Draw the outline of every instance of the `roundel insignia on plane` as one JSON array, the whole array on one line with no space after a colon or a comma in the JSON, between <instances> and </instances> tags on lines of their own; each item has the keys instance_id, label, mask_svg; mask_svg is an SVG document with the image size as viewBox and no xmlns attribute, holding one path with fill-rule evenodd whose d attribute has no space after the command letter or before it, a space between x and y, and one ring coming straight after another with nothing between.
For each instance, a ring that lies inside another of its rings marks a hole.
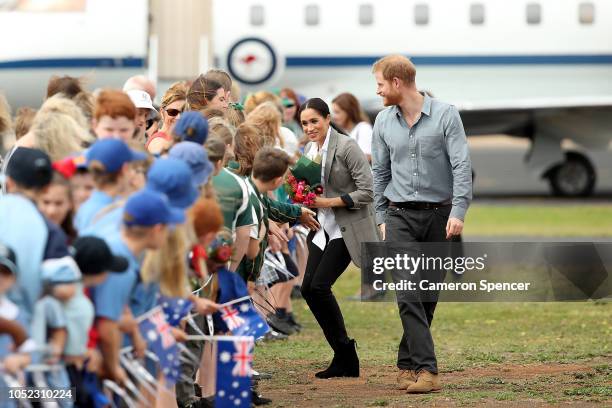
<instances>
[{"instance_id":1,"label":"roundel insignia on plane","mask_svg":"<svg viewBox=\"0 0 612 408\"><path fill-rule=\"evenodd\" d=\"M252 37L240 39L229 50L226 63L230 75L238 81L247 85L259 85L267 82L280 73L283 64L273 47L266 41L260 38Z\"/></svg>"}]
</instances>

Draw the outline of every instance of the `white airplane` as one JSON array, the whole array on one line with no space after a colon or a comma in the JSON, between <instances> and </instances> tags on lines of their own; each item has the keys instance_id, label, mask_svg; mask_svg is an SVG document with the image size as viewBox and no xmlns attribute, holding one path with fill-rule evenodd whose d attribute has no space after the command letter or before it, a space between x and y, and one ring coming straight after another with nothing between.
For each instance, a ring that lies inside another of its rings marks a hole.
<instances>
[{"instance_id":1,"label":"white airplane","mask_svg":"<svg viewBox=\"0 0 612 408\"><path fill-rule=\"evenodd\" d=\"M371 64L381 56L396 52L411 57L417 68L417 85L444 101L454 103L460 110L468 135L505 134L529 138L532 142L526 161L528 168L539 176L547 178L554 192L561 195L582 196L593 192L597 174L590 152L608 148L612 134L612 1L608 0L357 0L320 1L314 0L209 0L213 24L210 36L217 66L226 69L245 91L284 86L291 87L303 95L322 97L329 100L339 93L347 91L356 94L371 115L381 108L371 71ZM89 87L120 86L128 76L145 71L149 55L148 40L150 3L146 0L0 0L0 36L4 39L0 51L0 88L15 107L21 104L39 105L46 83L52 73L78 76L89 73L93 80ZM36 4L60 3L60 11L40 13L19 9L21 3ZM568 139L574 143L571 150L562 149L562 142ZM173 40L189 33L177 27Z\"/></svg>"},{"instance_id":2,"label":"white airplane","mask_svg":"<svg viewBox=\"0 0 612 408\"><path fill-rule=\"evenodd\" d=\"M39 107L46 94L46 85L51 75L68 75L76 77L85 77L89 89L106 86L121 87L129 76L144 73L148 49L148 0L0 0L0 92L4 93L12 106L25 106Z\"/></svg>"},{"instance_id":3,"label":"white airplane","mask_svg":"<svg viewBox=\"0 0 612 408\"><path fill-rule=\"evenodd\" d=\"M214 3L214 21L224 21L224 26L215 30L214 45L220 64L248 89L284 85L291 86L303 94L330 99L341 92L350 91L359 98L371 114L383 107L376 94L370 66L380 57L394 52L409 56L417 67L417 85L442 100L455 104L460 109L468 136L499 133L531 138L532 145L526 161L532 171L548 179L555 194L572 196L589 195L595 186L596 171L586 149L606 149L612 136L612 0L428 0L403 1L387 0L366 1L258 0L244 1L239 8L232 2L220 0ZM581 147L570 151L562 150L562 139L570 139Z\"/></svg>"}]
</instances>

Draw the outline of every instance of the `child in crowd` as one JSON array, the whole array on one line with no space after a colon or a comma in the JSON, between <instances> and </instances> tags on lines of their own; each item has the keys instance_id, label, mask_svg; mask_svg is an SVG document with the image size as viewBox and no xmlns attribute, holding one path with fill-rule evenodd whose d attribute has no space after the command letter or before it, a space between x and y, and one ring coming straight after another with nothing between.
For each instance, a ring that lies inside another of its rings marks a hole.
<instances>
[{"instance_id":1,"label":"child in crowd","mask_svg":"<svg viewBox=\"0 0 612 408\"><path fill-rule=\"evenodd\" d=\"M209 126L208 121L200 112L194 111L184 112L181 117L177 122L174 128L174 142L177 143L183 141L187 141L196 143L202 145L205 143L209 132Z\"/></svg>"},{"instance_id":2,"label":"child in crowd","mask_svg":"<svg viewBox=\"0 0 612 408\"><path fill-rule=\"evenodd\" d=\"M88 168L92 175L96 186L89 199L80 206L75 218L75 226L80 234L92 223L100 210L109 205L123 195L128 187L129 179L128 175L129 169L128 163L146 159L146 154L132 150L128 146L124 141L117 139L102 139L93 144L86 154Z\"/></svg>"},{"instance_id":3,"label":"child in crowd","mask_svg":"<svg viewBox=\"0 0 612 408\"><path fill-rule=\"evenodd\" d=\"M78 286L76 293L64 306L66 317L68 333L63 357L71 384L76 389L76 400L77 406L87 407L92 405L93 397L86 384L87 377L91 378L96 367L96 363L99 358L96 351L88 348L88 337L95 314L92 302L85 294L88 289L104 282L109 273L123 273L128 267L128 260L124 257L114 255L104 240L96 237L85 236L77 238L73 243L71 249L74 260L82 274L82 281Z\"/></svg>"},{"instance_id":4,"label":"child in crowd","mask_svg":"<svg viewBox=\"0 0 612 408\"><path fill-rule=\"evenodd\" d=\"M123 214L123 225L119 234L105 239L114 254L125 257L128 261L127 273L109 275L105 281L91 289L91 295L95 308L96 318L95 323L98 336L98 344L103 356L103 376L121 384L125 381L127 375L119 363L119 350L121 346L121 336L119 324L122 317L128 321L141 312L147 311L154 305L155 297L151 298L150 293L140 293L138 297L134 292L140 278L140 268L144 254L147 249L160 249L167 240L168 226L184 222L185 218L184 212L170 207L166 197L160 193L149 190L143 190L134 194L127 200ZM136 324L126 328L130 333L136 353L140 347L146 347ZM131 301L139 302L130 306Z\"/></svg>"},{"instance_id":5,"label":"child in crowd","mask_svg":"<svg viewBox=\"0 0 612 408\"><path fill-rule=\"evenodd\" d=\"M73 206L70 181L58 171L54 171L51 182L42 195L38 202L38 206L43 215L57 226L61 227L64 232L70 241L74 240L77 234L73 224Z\"/></svg>"},{"instance_id":6,"label":"child in crowd","mask_svg":"<svg viewBox=\"0 0 612 408\"><path fill-rule=\"evenodd\" d=\"M127 94L121 91L115 90L103 90L99 94L96 100L92 125L94 133L98 139L113 138L118 138L126 142L132 140L137 128L135 123L137 111L135 105Z\"/></svg>"},{"instance_id":7,"label":"child in crowd","mask_svg":"<svg viewBox=\"0 0 612 408\"><path fill-rule=\"evenodd\" d=\"M223 168L224 164L224 159L226 151L226 146L224 142L220 138L214 137L210 137L206 142L204 146L207 152L209 161L212 163L214 168L213 173L213 177L219 175Z\"/></svg>"},{"instance_id":8,"label":"child in crowd","mask_svg":"<svg viewBox=\"0 0 612 408\"><path fill-rule=\"evenodd\" d=\"M47 154L37 149L19 148L14 151L6 171L6 183L9 194L0 197L0 238L15 251L18 261L17 285L10 295L12 299L20 309L31 315L35 303L39 297L42 289L41 278L41 265L43 260L63 257L68 255L67 238L63 231L40 213L36 205L51 181L53 172L50 158Z\"/></svg>"},{"instance_id":9,"label":"child in crowd","mask_svg":"<svg viewBox=\"0 0 612 408\"><path fill-rule=\"evenodd\" d=\"M147 119L151 116L156 116L157 112L152 103L152 99L148 93L142 90L138 90L137 89L126 91L129 97L136 108L136 116L134 122L136 126L135 133L131 139L142 145L144 145L146 141Z\"/></svg>"},{"instance_id":10,"label":"child in crowd","mask_svg":"<svg viewBox=\"0 0 612 408\"><path fill-rule=\"evenodd\" d=\"M18 270L16 256L13 250L0 242L0 320L2 321L0 335L0 364L7 373L15 374L21 370L32 361L29 353L34 347L33 341L29 339L28 330L28 323L23 312L19 310L18 306L7 298L7 293L16 284L16 277ZM0 376L0 390L4 387L1 376Z\"/></svg>"},{"instance_id":11,"label":"child in crowd","mask_svg":"<svg viewBox=\"0 0 612 408\"><path fill-rule=\"evenodd\" d=\"M73 205L73 214L75 214L83 203L88 200L95 189L95 185L92 174L89 171L87 167L86 158L84 154L80 154L70 158L75 167L75 170L71 177L69 177L71 193L72 197L71 198Z\"/></svg>"}]
</instances>

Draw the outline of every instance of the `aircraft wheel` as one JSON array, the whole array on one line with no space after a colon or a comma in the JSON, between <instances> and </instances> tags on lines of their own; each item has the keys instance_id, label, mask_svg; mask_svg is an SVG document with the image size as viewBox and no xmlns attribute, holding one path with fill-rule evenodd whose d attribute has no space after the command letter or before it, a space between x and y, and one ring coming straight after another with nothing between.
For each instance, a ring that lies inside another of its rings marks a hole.
<instances>
[{"instance_id":1,"label":"aircraft wheel","mask_svg":"<svg viewBox=\"0 0 612 408\"><path fill-rule=\"evenodd\" d=\"M589 159L582 154L575 152L567 152L565 162L556 166L548 172L548 178L553 194L557 196L568 197L583 197L590 196L593 192L596 180L596 173L594 168Z\"/></svg>"}]
</instances>

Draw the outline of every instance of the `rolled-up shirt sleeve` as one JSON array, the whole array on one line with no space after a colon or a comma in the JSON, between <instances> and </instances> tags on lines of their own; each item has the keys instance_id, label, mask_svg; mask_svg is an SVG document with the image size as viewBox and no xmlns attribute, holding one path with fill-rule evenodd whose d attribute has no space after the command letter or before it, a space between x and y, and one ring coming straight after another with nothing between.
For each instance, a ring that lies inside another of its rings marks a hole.
<instances>
[{"instance_id":1,"label":"rolled-up shirt sleeve","mask_svg":"<svg viewBox=\"0 0 612 408\"><path fill-rule=\"evenodd\" d=\"M374 200L377 224L385 223L385 211L388 206L388 200L385 196L384 193L391 179L391 165L389 148L385 142L381 130L381 124L383 120L380 113L374 123L372 138L372 166L373 178Z\"/></svg>"},{"instance_id":2,"label":"rolled-up shirt sleeve","mask_svg":"<svg viewBox=\"0 0 612 408\"><path fill-rule=\"evenodd\" d=\"M454 106L450 106L446 114L445 127L445 142L452 170L453 180L452 209L449 217L452 217L464 220L468 208L472 199L472 169L471 162L467 140L463 125L458 111ZM376 176L375 178L375 193L376 191Z\"/></svg>"}]
</instances>

